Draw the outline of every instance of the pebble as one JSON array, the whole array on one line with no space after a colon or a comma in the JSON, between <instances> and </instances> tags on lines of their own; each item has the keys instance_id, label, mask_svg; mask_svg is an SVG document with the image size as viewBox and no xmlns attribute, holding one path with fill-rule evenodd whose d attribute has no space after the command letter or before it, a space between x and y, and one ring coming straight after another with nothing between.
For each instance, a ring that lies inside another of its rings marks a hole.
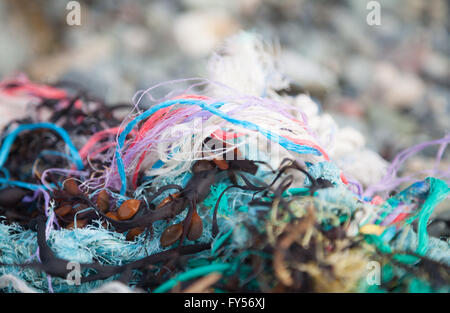
<instances>
[{"instance_id":1,"label":"pebble","mask_svg":"<svg viewBox=\"0 0 450 313\"><path fill-rule=\"evenodd\" d=\"M199 10L193 10L180 15L174 22L173 27L173 31L174 37L178 45L179 49L191 56L198 57L206 56L221 43L224 39L237 31L239 27L237 22L225 12L218 10L208 10L203 9Z\"/></svg>"}]
</instances>

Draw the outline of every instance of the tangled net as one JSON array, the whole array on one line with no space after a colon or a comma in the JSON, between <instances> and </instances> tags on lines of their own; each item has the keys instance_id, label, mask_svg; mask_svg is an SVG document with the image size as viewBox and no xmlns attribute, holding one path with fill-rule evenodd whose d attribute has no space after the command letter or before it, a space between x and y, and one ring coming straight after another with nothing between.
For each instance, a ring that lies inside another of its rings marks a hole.
<instances>
[{"instance_id":1,"label":"tangled net","mask_svg":"<svg viewBox=\"0 0 450 313\"><path fill-rule=\"evenodd\" d=\"M243 292L450 292L448 239L430 238L426 231L433 209L448 196L447 173L416 182L394 195L383 197L382 192L394 190L399 184L414 178L394 178L399 166L410 155L431 145L440 145L438 160L442 157L450 136L416 146L401 153L388 169L382 181L367 188L345 175L328 155L301 108L265 97L243 95L224 85L201 79L168 82L172 86L189 81L191 87L174 90L163 99L155 99L151 93L157 86L137 94L133 101L134 107L128 104L107 105L72 85L60 84L51 86L35 84L22 77L0 83L1 105L23 100L28 106L26 117L8 122L1 134L0 163L0 214L3 219L0 225L0 287L3 291L78 292L117 290L158 292L177 291ZM79 283L71 282L73 264L79 264ZM213 89L222 91L214 97Z\"/></svg>"}]
</instances>

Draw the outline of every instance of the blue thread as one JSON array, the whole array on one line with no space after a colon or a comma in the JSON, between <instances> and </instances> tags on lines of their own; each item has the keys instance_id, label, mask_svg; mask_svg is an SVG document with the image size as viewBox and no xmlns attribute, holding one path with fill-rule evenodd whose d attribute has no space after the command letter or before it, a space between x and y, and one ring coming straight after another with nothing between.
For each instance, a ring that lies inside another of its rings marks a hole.
<instances>
[{"instance_id":1,"label":"blue thread","mask_svg":"<svg viewBox=\"0 0 450 313\"><path fill-rule=\"evenodd\" d=\"M9 180L10 176L9 171L5 168L1 167L3 168L0 168L0 170L4 175L5 176L4 179Z\"/></svg>"},{"instance_id":2,"label":"blue thread","mask_svg":"<svg viewBox=\"0 0 450 313\"><path fill-rule=\"evenodd\" d=\"M0 168L3 167L8 157L10 149L14 141L20 132L28 130L33 130L41 128L47 128L53 130L58 133L65 142L69 149L73 159L79 170L83 170L83 163L78 151L72 142L68 133L62 128L54 124L50 123L37 123L33 124L23 124L19 126L14 130L8 134L5 138L1 147L0 154Z\"/></svg>"},{"instance_id":3,"label":"blue thread","mask_svg":"<svg viewBox=\"0 0 450 313\"><path fill-rule=\"evenodd\" d=\"M165 163L160 160L158 160L152 167L153 169L157 169L162 167Z\"/></svg>"},{"instance_id":4,"label":"blue thread","mask_svg":"<svg viewBox=\"0 0 450 313\"><path fill-rule=\"evenodd\" d=\"M223 102L218 102L210 105L201 100L187 99L178 99L176 100L169 100L153 106L129 122L119 136L115 154L116 155L118 171L122 185L121 183L120 195L124 195L126 191L127 186L124 162L120 153L125 143L125 140L127 136L136 125L141 121L147 118L158 110L175 104L190 105L197 105L203 109L222 118L227 121L234 124L240 125L250 130L258 131L271 141L275 141L288 150L302 154L308 153L320 156L322 154L317 149L307 146L296 144L289 140L260 127L253 123L236 119L231 117L216 108L223 105Z\"/></svg>"},{"instance_id":5,"label":"blue thread","mask_svg":"<svg viewBox=\"0 0 450 313\"><path fill-rule=\"evenodd\" d=\"M15 186L32 190L35 190L45 188L45 186L38 185L24 182L18 181L11 181L7 179L0 178L0 184Z\"/></svg>"},{"instance_id":6,"label":"blue thread","mask_svg":"<svg viewBox=\"0 0 450 313\"><path fill-rule=\"evenodd\" d=\"M157 169L162 167L165 163L160 160L158 160L152 167L152 169ZM152 180L155 176L144 176L142 179L142 181Z\"/></svg>"}]
</instances>

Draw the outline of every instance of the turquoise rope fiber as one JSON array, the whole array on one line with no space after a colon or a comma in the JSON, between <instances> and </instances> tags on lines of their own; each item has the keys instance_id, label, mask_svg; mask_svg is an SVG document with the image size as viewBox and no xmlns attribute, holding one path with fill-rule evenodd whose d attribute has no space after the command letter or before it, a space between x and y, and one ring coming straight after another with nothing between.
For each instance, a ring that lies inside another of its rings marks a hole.
<instances>
[{"instance_id":1,"label":"turquoise rope fiber","mask_svg":"<svg viewBox=\"0 0 450 313\"><path fill-rule=\"evenodd\" d=\"M15 186L31 190L45 189L45 186L28 183L19 181L11 181L7 179L0 178L0 184L10 185L11 186Z\"/></svg>"},{"instance_id":2,"label":"turquoise rope fiber","mask_svg":"<svg viewBox=\"0 0 450 313\"><path fill-rule=\"evenodd\" d=\"M156 293L160 293L165 292L169 290L175 286L178 282L190 280L197 277L206 275L215 272L223 272L231 268L231 264L221 263L215 263L217 264L212 264L196 268L188 271L179 275L178 276L167 281L158 287L152 292Z\"/></svg>"},{"instance_id":3,"label":"turquoise rope fiber","mask_svg":"<svg viewBox=\"0 0 450 313\"><path fill-rule=\"evenodd\" d=\"M419 214L418 229L418 241L417 254L422 255L426 255L428 248L428 242L429 240L427 230L428 222L431 215L436 205L446 198L450 194L450 189L447 185L445 181L431 177L425 179L429 182L430 188L429 194L426 200L422 206L422 208Z\"/></svg>"},{"instance_id":4,"label":"turquoise rope fiber","mask_svg":"<svg viewBox=\"0 0 450 313\"><path fill-rule=\"evenodd\" d=\"M72 142L68 133L62 128L54 124L50 123L36 123L34 124L23 124L19 126L7 135L4 140L0 150L0 168L3 167L7 159L12 145L17 136L23 131L32 130L43 128L50 129L58 133L65 142L69 149L73 159L78 169L81 170L84 168L83 163L78 151Z\"/></svg>"},{"instance_id":5,"label":"turquoise rope fiber","mask_svg":"<svg viewBox=\"0 0 450 313\"><path fill-rule=\"evenodd\" d=\"M221 101L210 105L203 101L191 99L178 99L176 100L169 100L161 103L150 108L146 111L129 122L119 136L115 154L117 161L118 171L121 181L121 187L120 194L124 196L127 186L124 162L120 154L125 142L126 137L137 124L159 110L166 107L177 104L188 105L197 105L203 109L208 111L213 114L218 116L229 122L242 126L248 129L257 131L264 135L268 139L276 142L288 150L302 154L308 153L320 156L321 152L314 148L308 146L296 144L285 138L271 132L253 123L233 118L216 108L218 106L223 104Z\"/></svg>"}]
</instances>

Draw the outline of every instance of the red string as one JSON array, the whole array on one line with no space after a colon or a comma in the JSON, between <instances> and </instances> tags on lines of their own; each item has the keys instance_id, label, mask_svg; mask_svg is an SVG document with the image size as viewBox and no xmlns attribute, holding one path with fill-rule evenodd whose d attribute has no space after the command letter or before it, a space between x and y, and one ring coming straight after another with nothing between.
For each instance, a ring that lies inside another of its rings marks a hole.
<instances>
[{"instance_id":1,"label":"red string","mask_svg":"<svg viewBox=\"0 0 450 313\"><path fill-rule=\"evenodd\" d=\"M67 92L61 89L49 86L44 85L40 85L29 82L24 83L17 81L10 81L2 83L5 93L9 95L14 95L22 93L29 94L40 97L44 98L55 99L65 99L67 96ZM19 84L16 86L5 88L8 84Z\"/></svg>"},{"instance_id":2,"label":"red string","mask_svg":"<svg viewBox=\"0 0 450 313\"><path fill-rule=\"evenodd\" d=\"M124 129L121 127L114 127L112 128L106 129L98 132L91 136L91 137L88 141L79 152L81 159L85 159L87 155L89 150L100 140L107 135L116 135Z\"/></svg>"}]
</instances>

